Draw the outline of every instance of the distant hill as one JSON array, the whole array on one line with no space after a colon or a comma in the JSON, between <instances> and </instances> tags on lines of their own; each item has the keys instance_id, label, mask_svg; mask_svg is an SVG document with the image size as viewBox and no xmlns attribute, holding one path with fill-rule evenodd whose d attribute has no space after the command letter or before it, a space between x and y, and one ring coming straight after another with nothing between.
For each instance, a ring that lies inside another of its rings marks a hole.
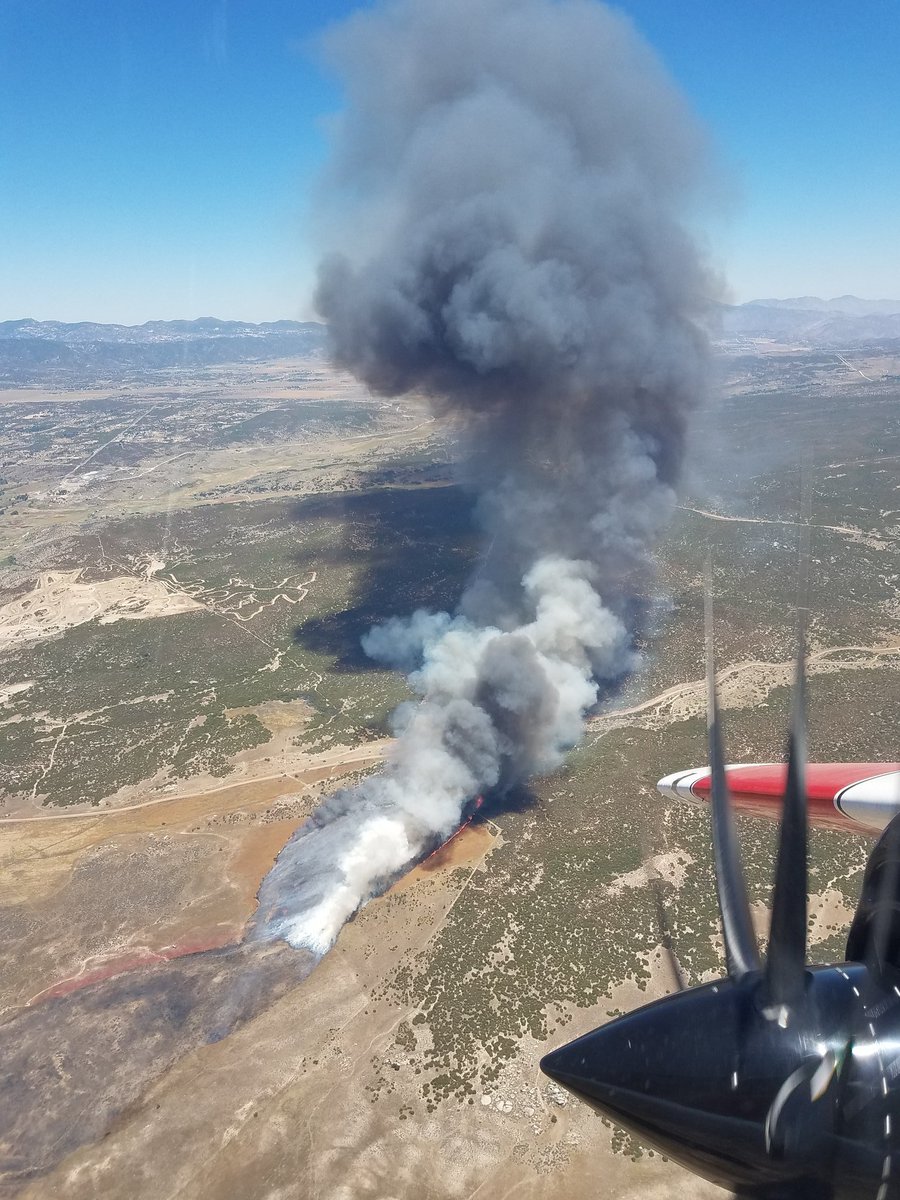
<instances>
[{"instance_id":1,"label":"distant hill","mask_svg":"<svg viewBox=\"0 0 900 1200\"><path fill-rule=\"evenodd\" d=\"M116 381L147 371L178 371L236 363L261 362L281 358L324 356L326 349L326 326L315 322L278 321L258 324L206 317L193 320L151 321L135 326L81 322L37 321L29 318L0 322L0 386L52 385L67 386ZM746 340L773 339L828 350L885 344L895 351L900 343L900 301L845 296L825 300L817 297L765 298L734 306L720 306L715 336L739 346Z\"/></svg>"},{"instance_id":2,"label":"distant hill","mask_svg":"<svg viewBox=\"0 0 900 1200\"><path fill-rule=\"evenodd\" d=\"M205 317L194 320L149 321L141 325L131 326L85 322L69 323L53 321L36 321L30 318L0 322L0 340L37 339L54 341L72 345L88 345L96 342L134 344L138 345L236 338L254 338L261 342L273 339L301 339L305 344L312 338L320 342L324 335L324 326L314 322L303 323L285 320L258 324Z\"/></svg>"},{"instance_id":3,"label":"distant hill","mask_svg":"<svg viewBox=\"0 0 900 1200\"><path fill-rule=\"evenodd\" d=\"M822 312L835 312L847 315L866 316L875 314L890 315L900 314L900 301L887 299L869 300L850 295L846 295L828 300L809 296L781 299L759 299L749 302L751 305L774 308Z\"/></svg>"},{"instance_id":4,"label":"distant hill","mask_svg":"<svg viewBox=\"0 0 900 1200\"><path fill-rule=\"evenodd\" d=\"M721 310L721 333L727 338L762 338L787 339L805 345L837 349L860 345L895 341L900 338L900 302L886 299L866 300L851 295L828 300L812 297L755 300L738 306L723 306Z\"/></svg>"},{"instance_id":5,"label":"distant hill","mask_svg":"<svg viewBox=\"0 0 900 1200\"><path fill-rule=\"evenodd\" d=\"M137 327L87 322L70 323L25 319L0 322L0 380L8 385L25 384L56 377L85 378L96 376L115 378L135 371L177 369L321 354L325 345L325 326L312 322L280 321L260 324L205 318L189 321L151 321Z\"/></svg>"}]
</instances>

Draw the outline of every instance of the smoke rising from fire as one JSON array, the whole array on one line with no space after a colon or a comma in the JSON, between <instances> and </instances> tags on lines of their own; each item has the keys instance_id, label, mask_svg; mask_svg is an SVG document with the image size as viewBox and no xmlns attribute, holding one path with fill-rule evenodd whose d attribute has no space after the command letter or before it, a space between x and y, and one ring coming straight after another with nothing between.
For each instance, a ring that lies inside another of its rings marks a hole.
<instances>
[{"instance_id":1,"label":"smoke rising from fire","mask_svg":"<svg viewBox=\"0 0 900 1200\"><path fill-rule=\"evenodd\" d=\"M317 296L336 361L381 395L398 396L416 389L459 426L459 478L475 495L486 551L454 614L421 612L388 620L363 639L369 656L405 670L420 699L395 713L397 741L384 772L329 798L286 847L261 891L257 932L324 950L359 905L458 824L467 803L484 790L502 789L555 768L581 735L585 715L612 684L633 669L652 544L671 513L689 412L706 387L706 342L697 327L714 289L681 218L704 176L704 141L678 93L625 18L590 0L390 0L334 29L327 49L345 84L348 106L334 128L334 158L322 193L337 251L322 261Z\"/></svg>"}]
</instances>

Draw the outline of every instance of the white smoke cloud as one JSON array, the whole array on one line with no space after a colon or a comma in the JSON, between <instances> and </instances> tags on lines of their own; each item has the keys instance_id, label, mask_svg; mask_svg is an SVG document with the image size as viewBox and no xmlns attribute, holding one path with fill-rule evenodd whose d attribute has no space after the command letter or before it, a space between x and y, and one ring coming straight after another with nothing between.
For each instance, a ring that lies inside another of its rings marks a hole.
<instances>
[{"instance_id":1,"label":"white smoke cloud","mask_svg":"<svg viewBox=\"0 0 900 1200\"><path fill-rule=\"evenodd\" d=\"M346 850L336 862L334 883L315 906L286 915L279 927L279 934L293 945L306 947L321 955L328 950L341 927L356 910L376 879L389 876L411 860L416 848L410 844L401 819L378 816L365 821L355 829Z\"/></svg>"},{"instance_id":2,"label":"white smoke cloud","mask_svg":"<svg viewBox=\"0 0 900 1200\"><path fill-rule=\"evenodd\" d=\"M462 482L474 492L487 549L455 612L393 617L364 636L366 653L405 672L419 700L394 714L397 742L383 773L330 797L287 846L261 889L256 936L280 936L323 952L358 906L454 829L473 798L555 769L581 737L585 715L638 662L632 644L642 622L650 548L672 511L688 412L706 385L706 347L698 325L713 288L679 216L703 172L703 141L675 89L624 18L592 0L391 0L355 16L332 33L328 48L346 86L348 105L337 127L334 158L325 190L337 247L322 263L317 303L329 326L335 360L376 391L395 396L417 388L462 428L458 458Z\"/></svg>"}]
</instances>

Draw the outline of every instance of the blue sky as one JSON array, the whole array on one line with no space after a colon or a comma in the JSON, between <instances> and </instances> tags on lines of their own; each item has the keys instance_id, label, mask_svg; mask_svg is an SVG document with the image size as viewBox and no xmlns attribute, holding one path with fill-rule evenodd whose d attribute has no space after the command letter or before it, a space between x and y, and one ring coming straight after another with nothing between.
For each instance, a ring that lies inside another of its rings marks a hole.
<instances>
[{"instance_id":1,"label":"blue sky","mask_svg":"<svg viewBox=\"0 0 900 1200\"><path fill-rule=\"evenodd\" d=\"M359 6L344 0L0 0L0 319L23 317L123 321L208 315L258 320L312 316L308 294L316 255L306 215L309 188L326 151L322 118L340 106L340 95L310 49L318 30ZM893 0L621 0L623 8L659 54L709 129L724 167L721 211L702 213L698 223L737 300L763 295L842 294L900 296L900 4Z\"/></svg>"}]
</instances>

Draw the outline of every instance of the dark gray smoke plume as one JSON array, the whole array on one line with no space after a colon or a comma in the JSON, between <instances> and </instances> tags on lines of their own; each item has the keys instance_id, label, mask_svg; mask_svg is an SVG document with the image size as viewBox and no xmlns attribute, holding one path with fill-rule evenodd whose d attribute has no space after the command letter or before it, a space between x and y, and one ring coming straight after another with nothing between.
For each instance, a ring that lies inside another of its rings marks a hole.
<instances>
[{"instance_id":1,"label":"dark gray smoke plume","mask_svg":"<svg viewBox=\"0 0 900 1200\"><path fill-rule=\"evenodd\" d=\"M334 30L328 46L347 88L348 106L338 126L327 196L338 251L321 264L317 303L329 326L335 360L379 393L392 396L420 390L461 425L460 471L476 494L487 550L454 615L421 613L377 627L363 641L369 655L407 670L421 702L397 713L398 742L384 773L330 799L286 848L263 890L259 928L323 950L359 904L458 822L466 803L480 792L552 770L581 735L584 717L606 687L636 666L632 647L651 545L670 514L683 450L686 415L706 385L705 342L696 325L710 299L711 283L679 218L703 172L702 141L679 95L625 19L591 0L391 0Z\"/></svg>"}]
</instances>

